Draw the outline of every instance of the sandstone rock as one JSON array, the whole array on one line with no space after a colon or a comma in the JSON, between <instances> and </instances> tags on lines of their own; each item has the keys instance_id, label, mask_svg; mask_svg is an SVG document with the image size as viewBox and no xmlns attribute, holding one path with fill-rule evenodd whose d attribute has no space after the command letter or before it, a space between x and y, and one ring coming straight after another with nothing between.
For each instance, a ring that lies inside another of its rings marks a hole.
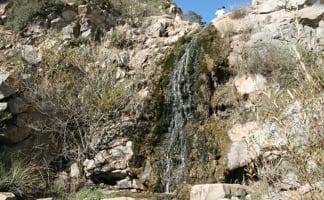
<instances>
[{"instance_id":1,"label":"sandstone rock","mask_svg":"<svg viewBox=\"0 0 324 200\"><path fill-rule=\"evenodd\" d=\"M112 149L100 151L93 159L89 160L89 159L85 160L83 164L86 175L89 176L93 173L100 174L105 174L106 177L112 176L115 179L120 180L126 178L127 174L128 163L132 157L133 153L132 148L132 142L128 140L125 144L121 141L117 142L116 146L112 146Z\"/></svg>"},{"instance_id":2,"label":"sandstone rock","mask_svg":"<svg viewBox=\"0 0 324 200\"><path fill-rule=\"evenodd\" d=\"M257 122L248 122L245 124L235 124L228 132L229 138L230 136L231 141L236 142L244 140L249 134L249 132L258 128L258 126Z\"/></svg>"},{"instance_id":3,"label":"sandstone rock","mask_svg":"<svg viewBox=\"0 0 324 200\"><path fill-rule=\"evenodd\" d=\"M66 26L62 29L63 37L63 39L68 39L77 38L80 34L80 25L77 23L72 23Z\"/></svg>"},{"instance_id":4,"label":"sandstone rock","mask_svg":"<svg viewBox=\"0 0 324 200\"><path fill-rule=\"evenodd\" d=\"M141 181L137 179L133 179L132 182L132 188L139 190L144 190L145 189L143 184L140 182Z\"/></svg>"},{"instance_id":5,"label":"sandstone rock","mask_svg":"<svg viewBox=\"0 0 324 200\"><path fill-rule=\"evenodd\" d=\"M223 186L223 184L203 184L201 185L194 185L191 189L190 196L190 200L216 200L222 198L224 198L226 195Z\"/></svg>"},{"instance_id":6,"label":"sandstone rock","mask_svg":"<svg viewBox=\"0 0 324 200\"><path fill-rule=\"evenodd\" d=\"M73 163L70 167L70 177L73 178L79 178L81 174L80 171L78 164L79 163Z\"/></svg>"},{"instance_id":7,"label":"sandstone rock","mask_svg":"<svg viewBox=\"0 0 324 200\"><path fill-rule=\"evenodd\" d=\"M0 85L6 81L10 75L10 73L8 72L1 72L0 75Z\"/></svg>"},{"instance_id":8,"label":"sandstone rock","mask_svg":"<svg viewBox=\"0 0 324 200\"><path fill-rule=\"evenodd\" d=\"M0 106L0 114L7 109L8 103L7 102L3 102L3 104L1 101Z\"/></svg>"},{"instance_id":9,"label":"sandstone rock","mask_svg":"<svg viewBox=\"0 0 324 200\"><path fill-rule=\"evenodd\" d=\"M283 190L291 190L296 189L300 186L298 182L298 178L296 174L293 172L291 171L289 172L284 176L282 182L281 180L280 188Z\"/></svg>"},{"instance_id":10,"label":"sandstone rock","mask_svg":"<svg viewBox=\"0 0 324 200\"><path fill-rule=\"evenodd\" d=\"M259 1L260 3L258 6L257 11L258 13L263 14L267 14L278 10L284 7L285 5L283 1L279 0L262 0L264 1Z\"/></svg>"},{"instance_id":11,"label":"sandstone rock","mask_svg":"<svg viewBox=\"0 0 324 200\"><path fill-rule=\"evenodd\" d=\"M237 197L238 197L242 198L246 196L247 194L246 188L242 185L238 184L223 184L224 189L226 196Z\"/></svg>"},{"instance_id":12,"label":"sandstone rock","mask_svg":"<svg viewBox=\"0 0 324 200\"><path fill-rule=\"evenodd\" d=\"M0 192L0 200L16 200L17 199L13 193L7 192Z\"/></svg>"},{"instance_id":13,"label":"sandstone rock","mask_svg":"<svg viewBox=\"0 0 324 200\"><path fill-rule=\"evenodd\" d=\"M242 167L246 165L250 159L248 152L247 142L241 141L239 142L235 142L231 144L230 149L227 156L228 158L228 169L231 170L236 169L240 167Z\"/></svg>"},{"instance_id":14,"label":"sandstone rock","mask_svg":"<svg viewBox=\"0 0 324 200\"><path fill-rule=\"evenodd\" d=\"M4 1L0 2L0 16L5 14L6 11L9 3L8 1L6 2L7 1L3 2Z\"/></svg>"},{"instance_id":15,"label":"sandstone rock","mask_svg":"<svg viewBox=\"0 0 324 200\"><path fill-rule=\"evenodd\" d=\"M117 181L117 187L120 189L129 189L133 188L132 181L129 177L125 177L127 178L119 181Z\"/></svg>"},{"instance_id":16,"label":"sandstone rock","mask_svg":"<svg viewBox=\"0 0 324 200\"><path fill-rule=\"evenodd\" d=\"M315 28L318 27L319 23L319 21L323 19L324 13L324 5L313 5L315 6L307 7L298 11L297 16L298 17L299 17L302 24L305 25Z\"/></svg>"},{"instance_id":17,"label":"sandstone rock","mask_svg":"<svg viewBox=\"0 0 324 200\"><path fill-rule=\"evenodd\" d=\"M51 19L50 25L51 23L51 28L54 28L59 30L63 28L65 24L63 19L61 17L57 17L59 18L56 18L52 20Z\"/></svg>"},{"instance_id":18,"label":"sandstone rock","mask_svg":"<svg viewBox=\"0 0 324 200\"><path fill-rule=\"evenodd\" d=\"M266 84L267 82L265 77L260 74L255 74L257 75L252 75L248 76L244 75L235 79L234 84L237 90L241 95L248 94L258 91L261 91L265 89L266 88Z\"/></svg>"},{"instance_id":19,"label":"sandstone rock","mask_svg":"<svg viewBox=\"0 0 324 200\"><path fill-rule=\"evenodd\" d=\"M18 114L26 111L28 107L27 106L27 105L21 98L17 97L16 98L10 99L8 104L9 108L9 112L13 114Z\"/></svg>"},{"instance_id":20,"label":"sandstone rock","mask_svg":"<svg viewBox=\"0 0 324 200\"><path fill-rule=\"evenodd\" d=\"M36 65L37 64L41 62L42 60L42 56L40 52L35 49L36 48L31 45L23 45L22 48L22 53L21 51L22 56L28 63Z\"/></svg>"},{"instance_id":21,"label":"sandstone rock","mask_svg":"<svg viewBox=\"0 0 324 200\"><path fill-rule=\"evenodd\" d=\"M308 0L288 0L286 6L289 8L296 8L294 9L302 8L305 4L307 1Z\"/></svg>"}]
</instances>

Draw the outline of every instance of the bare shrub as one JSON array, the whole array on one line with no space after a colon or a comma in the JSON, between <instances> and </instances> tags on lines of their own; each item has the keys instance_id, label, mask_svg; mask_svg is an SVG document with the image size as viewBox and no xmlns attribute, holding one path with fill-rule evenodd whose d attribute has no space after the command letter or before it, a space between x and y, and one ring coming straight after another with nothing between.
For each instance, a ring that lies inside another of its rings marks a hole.
<instances>
[{"instance_id":1,"label":"bare shrub","mask_svg":"<svg viewBox=\"0 0 324 200\"><path fill-rule=\"evenodd\" d=\"M232 19L240 19L244 17L248 14L248 7L237 7L233 8L229 16Z\"/></svg>"},{"instance_id":2,"label":"bare shrub","mask_svg":"<svg viewBox=\"0 0 324 200\"><path fill-rule=\"evenodd\" d=\"M97 54L97 50L95 46L85 46L81 47L67 47L60 50L53 48L44 52L43 59L42 70L37 71L33 80L22 80L26 89L26 99L29 99L36 110L44 115L44 119L40 121L35 121L33 127L40 132L50 136L53 140L54 146L58 146L58 153L70 160L81 160L95 152L95 142L98 138L100 131L105 126L105 122L122 114L121 110L123 109L128 101L127 94L127 88L120 84L116 84L113 74L114 67L110 68L101 68L95 65L95 59Z\"/></svg>"}]
</instances>

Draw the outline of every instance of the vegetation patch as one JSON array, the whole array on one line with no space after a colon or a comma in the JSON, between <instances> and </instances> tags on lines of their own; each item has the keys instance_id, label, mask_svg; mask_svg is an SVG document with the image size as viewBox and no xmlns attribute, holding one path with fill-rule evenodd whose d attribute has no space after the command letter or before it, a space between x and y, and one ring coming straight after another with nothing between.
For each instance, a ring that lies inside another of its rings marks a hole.
<instances>
[{"instance_id":1,"label":"vegetation patch","mask_svg":"<svg viewBox=\"0 0 324 200\"><path fill-rule=\"evenodd\" d=\"M63 3L61 1L51 0L12 0L10 3L10 7L8 13L8 18L7 25L16 31L20 31L21 30L32 21L35 16L43 16L43 17L47 15L51 12L56 12L60 11L63 7Z\"/></svg>"}]
</instances>

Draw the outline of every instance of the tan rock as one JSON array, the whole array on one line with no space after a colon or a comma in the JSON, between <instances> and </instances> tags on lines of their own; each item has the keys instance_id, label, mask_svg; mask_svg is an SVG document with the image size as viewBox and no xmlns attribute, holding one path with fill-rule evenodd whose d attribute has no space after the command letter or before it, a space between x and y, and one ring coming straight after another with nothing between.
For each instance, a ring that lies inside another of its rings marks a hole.
<instances>
[{"instance_id":1,"label":"tan rock","mask_svg":"<svg viewBox=\"0 0 324 200\"><path fill-rule=\"evenodd\" d=\"M258 126L257 122L249 122L245 124L235 124L228 132L228 134L232 142L242 141L245 137L247 137L250 131L258 128Z\"/></svg>"},{"instance_id":2,"label":"tan rock","mask_svg":"<svg viewBox=\"0 0 324 200\"><path fill-rule=\"evenodd\" d=\"M250 75L248 76L244 75L235 79L234 84L237 90L241 95L248 94L258 91L261 91L265 89L267 81L265 77L260 74L255 74L257 75Z\"/></svg>"},{"instance_id":3,"label":"tan rock","mask_svg":"<svg viewBox=\"0 0 324 200\"><path fill-rule=\"evenodd\" d=\"M9 192L0 192L0 200L16 200L16 198L14 194Z\"/></svg>"},{"instance_id":4,"label":"tan rock","mask_svg":"<svg viewBox=\"0 0 324 200\"><path fill-rule=\"evenodd\" d=\"M196 185L192 187L190 194L190 200L212 200L224 198L226 194L225 193L223 186L223 184L202 184L200 185Z\"/></svg>"},{"instance_id":5,"label":"tan rock","mask_svg":"<svg viewBox=\"0 0 324 200\"><path fill-rule=\"evenodd\" d=\"M78 164L79 163L73 163L70 167L70 177L72 178L76 178L80 177L80 170Z\"/></svg>"}]
</instances>

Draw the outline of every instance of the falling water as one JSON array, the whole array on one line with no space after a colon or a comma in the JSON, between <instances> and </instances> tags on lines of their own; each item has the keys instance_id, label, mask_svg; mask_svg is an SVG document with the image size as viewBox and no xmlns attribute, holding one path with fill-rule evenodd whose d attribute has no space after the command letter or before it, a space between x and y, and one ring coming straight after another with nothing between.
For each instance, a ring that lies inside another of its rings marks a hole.
<instances>
[{"instance_id":1,"label":"falling water","mask_svg":"<svg viewBox=\"0 0 324 200\"><path fill-rule=\"evenodd\" d=\"M179 57L177 61L175 61L173 71L171 75L169 92L166 98L166 105L168 112L167 116L168 130L164 144L163 156L164 168L164 172L163 183L165 187L165 192L168 193L173 191L176 189L177 185L186 181L187 170L188 144L186 133L186 125L192 120L195 107L194 92L195 81L197 80L199 67L199 54L196 42L193 41L187 45L182 56Z\"/></svg>"}]
</instances>

